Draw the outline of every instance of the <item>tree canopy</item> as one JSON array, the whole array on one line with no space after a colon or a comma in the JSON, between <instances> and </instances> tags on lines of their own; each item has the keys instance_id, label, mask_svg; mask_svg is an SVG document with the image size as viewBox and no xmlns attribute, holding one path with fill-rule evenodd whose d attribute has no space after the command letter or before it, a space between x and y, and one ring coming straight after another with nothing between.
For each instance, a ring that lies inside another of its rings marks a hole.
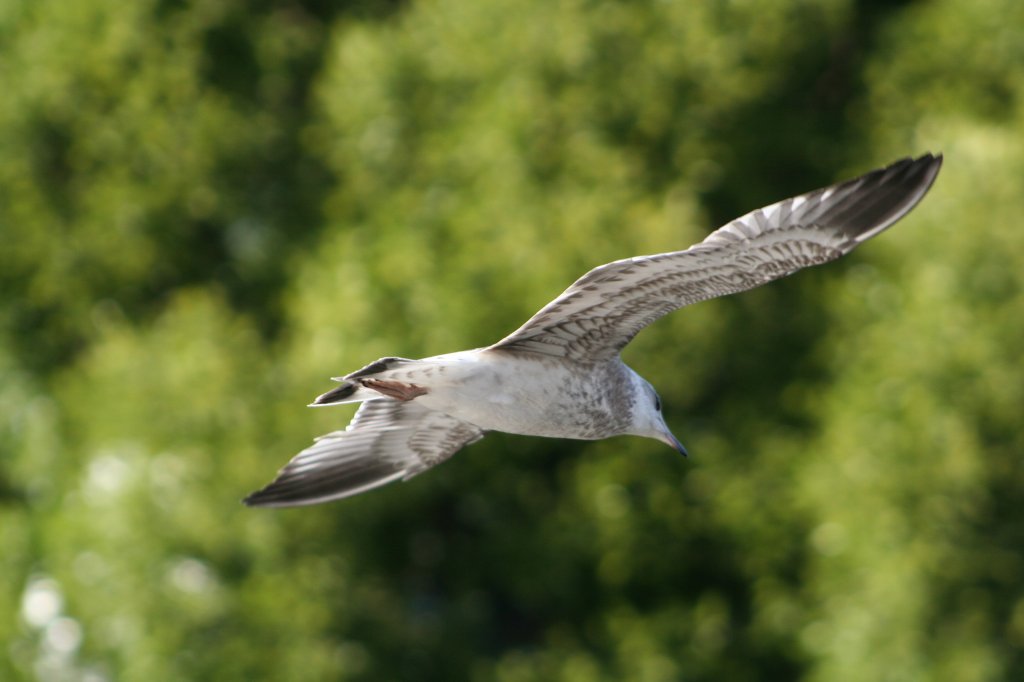
<instances>
[{"instance_id":1,"label":"tree canopy","mask_svg":"<svg viewBox=\"0 0 1024 682\"><path fill-rule=\"evenodd\" d=\"M413 2L32 0L0 7L0 407L0 678L19 680L557 680L561 682L800 679L811 681L998 680L1024 677L1024 366L1024 230L1024 5L1010 0L747 0L743 2L431 0ZM660 390L670 424L693 455L687 462L652 441L626 437L591 443L492 434L427 475L335 504L285 511L247 509L238 502L313 438L346 424L352 408L303 409L335 377L385 355L416 357L487 345L509 332L591 266L626 256L681 249L745 211L925 151L944 152L947 163L931 193L908 218L849 257L751 292L686 308L640 334L623 357Z\"/></svg>"}]
</instances>

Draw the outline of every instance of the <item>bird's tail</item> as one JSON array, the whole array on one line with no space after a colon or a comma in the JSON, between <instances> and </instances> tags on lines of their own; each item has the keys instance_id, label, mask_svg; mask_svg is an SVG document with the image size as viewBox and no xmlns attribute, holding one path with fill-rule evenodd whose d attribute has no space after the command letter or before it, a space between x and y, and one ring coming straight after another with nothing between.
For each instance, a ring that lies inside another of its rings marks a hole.
<instances>
[{"instance_id":1,"label":"bird's tail","mask_svg":"<svg viewBox=\"0 0 1024 682\"><path fill-rule=\"evenodd\" d=\"M333 378L341 384L317 397L309 406L322 406L361 402L372 399L378 399L382 397L382 393L364 385L364 380L370 379L399 366L416 361L394 357L384 357L346 376Z\"/></svg>"},{"instance_id":2,"label":"bird's tail","mask_svg":"<svg viewBox=\"0 0 1024 682\"><path fill-rule=\"evenodd\" d=\"M379 394L362 386L357 382L341 380L341 384L333 389L318 396L309 406L321 406L361 402L374 397L380 397Z\"/></svg>"}]
</instances>

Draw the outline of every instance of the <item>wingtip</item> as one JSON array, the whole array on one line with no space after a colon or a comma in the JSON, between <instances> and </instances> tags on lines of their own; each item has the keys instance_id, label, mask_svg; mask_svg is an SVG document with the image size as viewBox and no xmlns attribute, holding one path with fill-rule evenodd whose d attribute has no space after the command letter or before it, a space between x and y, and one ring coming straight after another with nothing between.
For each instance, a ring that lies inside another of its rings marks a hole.
<instances>
[{"instance_id":1,"label":"wingtip","mask_svg":"<svg viewBox=\"0 0 1024 682\"><path fill-rule=\"evenodd\" d=\"M927 152L917 157L905 157L887 166L841 184L848 185L853 183L862 187L870 187L877 198L873 201L862 202L847 218L850 222L851 247L862 243L886 230L904 217L920 203L929 192L937 177L943 162L943 154ZM887 192L877 190L886 186L891 189Z\"/></svg>"},{"instance_id":2,"label":"wingtip","mask_svg":"<svg viewBox=\"0 0 1024 682\"><path fill-rule=\"evenodd\" d=\"M244 506L252 508L280 506L279 501L279 492L277 485L280 477L280 473L272 482L246 495L241 501Z\"/></svg>"},{"instance_id":3,"label":"wingtip","mask_svg":"<svg viewBox=\"0 0 1024 682\"><path fill-rule=\"evenodd\" d=\"M920 173L920 178L918 182L918 188L914 203L906 210L908 211L928 193L939 173L943 164L943 153L936 153L928 152L915 159L910 160L910 169L907 175L914 176Z\"/></svg>"},{"instance_id":4,"label":"wingtip","mask_svg":"<svg viewBox=\"0 0 1024 682\"><path fill-rule=\"evenodd\" d=\"M300 500L295 500L290 498L281 491L277 486L278 481L276 478L275 481L260 489L251 493L242 499L241 502L244 506L251 508L279 508L297 506L302 506L311 503Z\"/></svg>"},{"instance_id":5,"label":"wingtip","mask_svg":"<svg viewBox=\"0 0 1024 682\"><path fill-rule=\"evenodd\" d=\"M262 506L259 502L258 498L260 493L263 490L255 491L246 496L239 501L245 506L250 508Z\"/></svg>"},{"instance_id":6,"label":"wingtip","mask_svg":"<svg viewBox=\"0 0 1024 682\"><path fill-rule=\"evenodd\" d=\"M912 160L916 164L922 164L928 167L929 173L931 176L931 181L936 176L944 161L944 156L942 152L935 153L927 152L916 159Z\"/></svg>"},{"instance_id":7,"label":"wingtip","mask_svg":"<svg viewBox=\"0 0 1024 682\"><path fill-rule=\"evenodd\" d=\"M314 407L334 404L345 400L353 395L359 387L357 383L351 382L345 382L333 389L318 396L309 406Z\"/></svg>"},{"instance_id":8,"label":"wingtip","mask_svg":"<svg viewBox=\"0 0 1024 682\"><path fill-rule=\"evenodd\" d=\"M924 156L930 158L931 165L934 169L932 173L932 181L942 167L944 160L944 154L940 152L933 154L930 152Z\"/></svg>"}]
</instances>

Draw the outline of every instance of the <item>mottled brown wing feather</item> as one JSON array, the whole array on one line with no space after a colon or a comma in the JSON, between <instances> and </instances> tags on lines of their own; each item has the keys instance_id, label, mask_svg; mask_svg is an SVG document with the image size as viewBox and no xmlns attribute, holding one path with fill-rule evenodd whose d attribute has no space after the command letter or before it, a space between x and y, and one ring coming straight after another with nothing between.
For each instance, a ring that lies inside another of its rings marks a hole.
<instances>
[{"instance_id":1,"label":"mottled brown wing feather","mask_svg":"<svg viewBox=\"0 0 1024 682\"><path fill-rule=\"evenodd\" d=\"M494 350L525 351L585 361L602 361L614 356L644 327L668 313L695 302L750 289L809 266L832 261L895 223L916 205L930 188L941 166L942 157L929 154L916 159L905 159L857 178L782 201L747 214L715 231L699 244L682 251L625 259L602 265L586 274L509 336L490 347Z\"/></svg>"},{"instance_id":2,"label":"mottled brown wing feather","mask_svg":"<svg viewBox=\"0 0 1024 682\"><path fill-rule=\"evenodd\" d=\"M319 437L313 445L296 455L279 473L272 483L243 500L249 506L283 507L313 504L348 497L399 480L406 480L444 461L463 447L482 438L485 431L471 424L409 402L381 399L363 402L347 429Z\"/></svg>"}]
</instances>

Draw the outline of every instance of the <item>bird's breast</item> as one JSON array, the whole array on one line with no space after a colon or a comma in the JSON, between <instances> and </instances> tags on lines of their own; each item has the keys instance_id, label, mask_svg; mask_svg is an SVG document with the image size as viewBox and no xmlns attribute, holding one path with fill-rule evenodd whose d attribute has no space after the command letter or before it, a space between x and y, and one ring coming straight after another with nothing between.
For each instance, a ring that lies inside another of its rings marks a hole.
<instances>
[{"instance_id":1,"label":"bird's breast","mask_svg":"<svg viewBox=\"0 0 1024 682\"><path fill-rule=\"evenodd\" d=\"M630 383L614 364L586 366L540 356L480 351L476 355L451 361L441 369L440 365L423 380L428 392L417 399L419 403L489 430L528 435L583 439L598 439L625 432L631 417Z\"/></svg>"}]
</instances>

